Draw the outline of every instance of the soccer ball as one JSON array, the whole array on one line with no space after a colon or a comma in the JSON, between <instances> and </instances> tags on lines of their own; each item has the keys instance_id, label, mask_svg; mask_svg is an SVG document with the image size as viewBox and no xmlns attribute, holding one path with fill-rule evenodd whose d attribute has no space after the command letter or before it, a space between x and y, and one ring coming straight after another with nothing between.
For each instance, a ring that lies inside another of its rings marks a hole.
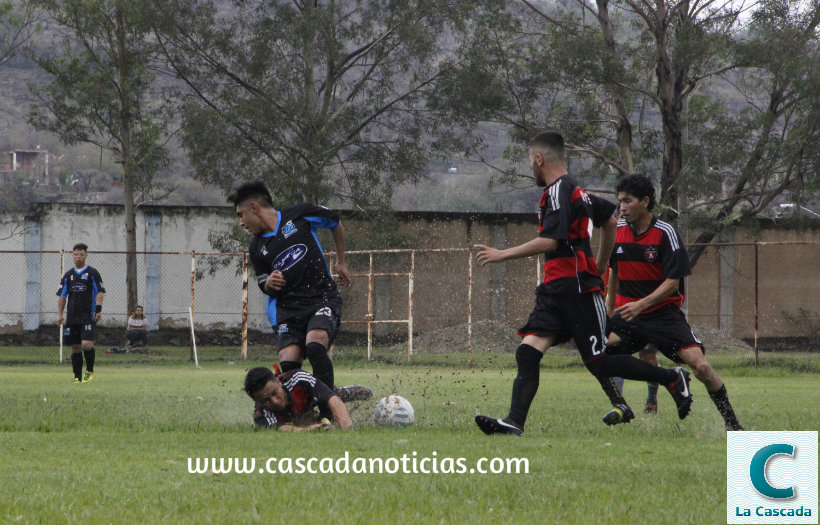
<instances>
[{"instance_id":1,"label":"soccer ball","mask_svg":"<svg viewBox=\"0 0 820 525\"><path fill-rule=\"evenodd\" d=\"M403 397L396 395L391 395L381 399L376 406L374 416L376 424L387 426L404 426L411 425L414 421L414 411L413 407L408 400Z\"/></svg>"}]
</instances>

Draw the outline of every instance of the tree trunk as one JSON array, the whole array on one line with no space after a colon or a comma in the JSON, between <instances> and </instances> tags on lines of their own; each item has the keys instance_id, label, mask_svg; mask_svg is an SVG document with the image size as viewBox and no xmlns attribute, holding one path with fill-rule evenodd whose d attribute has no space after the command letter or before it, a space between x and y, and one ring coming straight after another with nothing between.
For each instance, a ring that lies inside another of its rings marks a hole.
<instances>
[{"instance_id":1,"label":"tree trunk","mask_svg":"<svg viewBox=\"0 0 820 525\"><path fill-rule=\"evenodd\" d=\"M127 36L125 20L122 11L118 8L116 12L117 36L116 35L121 109L121 132L120 143L123 168L124 201L126 234L126 283L127 313L131 313L138 303L136 240L136 212L134 198L134 162L132 148L132 122L133 116L131 104L130 77L131 65L125 50Z\"/></svg>"},{"instance_id":2,"label":"tree trunk","mask_svg":"<svg viewBox=\"0 0 820 525\"><path fill-rule=\"evenodd\" d=\"M633 158L631 149L632 137L632 129L622 88L616 87L614 91L614 104L617 118L615 125L616 138L619 154L619 161L625 175L634 172ZM604 39L604 58L614 61L619 60L616 47L614 32L608 10L608 0L597 0L598 14L598 19Z\"/></svg>"}]
</instances>

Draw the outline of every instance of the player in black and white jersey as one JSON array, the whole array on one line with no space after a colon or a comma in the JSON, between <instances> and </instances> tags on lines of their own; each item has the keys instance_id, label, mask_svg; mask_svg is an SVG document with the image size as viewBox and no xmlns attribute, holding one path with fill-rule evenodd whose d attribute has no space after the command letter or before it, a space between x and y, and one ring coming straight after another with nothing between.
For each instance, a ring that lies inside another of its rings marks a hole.
<instances>
[{"instance_id":1,"label":"player in black and white jersey","mask_svg":"<svg viewBox=\"0 0 820 525\"><path fill-rule=\"evenodd\" d=\"M282 430L296 431L333 428L334 423L337 428L345 430L353 429L352 421L342 400L324 383L305 371L297 369L276 376L268 367L252 368L247 374L244 383L244 391L255 401L254 414L254 425L263 428L276 428Z\"/></svg>"},{"instance_id":2,"label":"player in black and white jersey","mask_svg":"<svg viewBox=\"0 0 820 525\"><path fill-rule=\"evenodd\" d=\"M57 322L64 331L64 343L72 345L72 367L76 384L92 382L94 376L95 353L94 344L96 325L100 318L105 291L101 276L96 269L86 264L87 254L87 244L79 243L73 247L72 254L74 266L63 275L57 292L58 300L58 313ZM86 371L83 375L83 360L85 356ZM65 319L63 313L67 303L68 307Z\"/></svg>"},{"instance_id":3,"label":"player in black and white jersey","mask_svg":"<svg viewBox=\"0 0 820 525\"><path fill-rule=\"evenodd\" d=\"M336 268L340 285L347 286L350 282L350 274L345 263L345 250L344 231L337 211L305 202L282 210L275 210L271 196L263 182L255 181L240 185L228 198L235 206L240 225L254 235L249 248L249 257L257 277L259 288L268 296L267 315L277 334L276 341L282 373L300 369L305 357L310 361L314 376L334 390L334 371L328 352L338 330L341 318L342 299L327 263L318 236L319 227L331 230L337 253ZM344 401L369 399L373 394L369 389L355 385L336 390Z\"/></svg>"}]
</instances>

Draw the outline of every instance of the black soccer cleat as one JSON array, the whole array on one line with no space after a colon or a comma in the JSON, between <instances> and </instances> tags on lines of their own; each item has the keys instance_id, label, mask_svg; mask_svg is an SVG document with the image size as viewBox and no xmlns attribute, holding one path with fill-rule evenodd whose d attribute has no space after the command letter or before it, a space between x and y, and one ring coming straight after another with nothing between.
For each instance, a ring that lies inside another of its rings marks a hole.
<instances>
[{"instance_id":1,"label":"black soccer cleat","mask_svg":"<svg viewBox=\"0 0 820 525\"><path fill-rule=\"evenodd\" d=\"M676 380L667 385L667 389L673 397L676 403L679 417L682 420L686 418L690 411L693 398L689 387L690 379L690 375L688 371L680 367L676 367L672 369L676 372L677 376Z\"/></svg>"},{"instance_id":2,"label":"black soccer cleat","mask_svg":"<svg viewBox=\"0 0 820 525\"><path fill-rule=\"evenodd\" d=\"M347 386L334 388L334 393L345 403L353 401L364 401L372 398L372 390L362 385L351 385Z\"/></svg>"},{"instance_id":3,"label":"black soccer cleat","mask_svg":"<svg viewBox=\"0 0 820 525\"><path fill-rule=\"evenodd\" d=\"M519 436L523 435L523 429L517 425L506 419L493 418L488 416L480 415L475 415L475 421L480 430L489 435L496 434L507 434Z\"/></svg>"},{"instance_id":4,"label":"black soccer cleat","mask_svg":"<svg viewBox=\"0 0 820 525\"><path fill-rule=\"evenodd\" d=\"M603 422L610 426L623 423L628 423L635 418L632 408L625 404L615 404L610 412L609 412L602 418Z\"/></svg>"}]
</instances>

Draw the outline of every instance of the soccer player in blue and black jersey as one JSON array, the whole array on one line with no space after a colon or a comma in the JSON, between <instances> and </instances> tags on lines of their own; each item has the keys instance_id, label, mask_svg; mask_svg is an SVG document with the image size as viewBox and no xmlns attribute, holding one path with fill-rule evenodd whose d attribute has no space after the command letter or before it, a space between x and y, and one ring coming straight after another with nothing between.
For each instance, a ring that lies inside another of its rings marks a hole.
<instances>
[{"instance_id":1,"label":"soccer player in blue and black jersey","mask_svg":"<svg viewBox=\"0 0 820 525\"><path fill-rule=\"evenodd\" d=\"M586 367L603 385L610 384L609 378L619 376L631 380L654 381L666 385L676 402L681 420L688 414L692 399L688 387L689 373L681 368L665 369L650 365L630 355L610 355L606 353L606 315L599 269L604 261L596 261L591 252L589 226L595 218L607 215L595 211L596 203L567 172L563 137L558 132L545 132L537 135L530 141L529 160L537 186L546 187L539 206L539 233L537 237L521 245L505 249L497 249L482 245L473 246L480 265L541 254L545 256L543 282L537 286L535 306L526 324L518 332L522 340L515 353L518 372L513 382L510 409L507 417L497 418L481 415L474 417L478 427L487 434L522 434L528 413L539 386L540 376L539 365L545 351L554 345L573 339ZM615 218L610 215L603 224L610 225L614 235ZM599 253L599 257L606 259L610 253Z\"/></svg>"},{"instance_id":2,"label":"soccer player in blue and black jersey","mask_svg":"<svg viewBox=\"0 0 820 525\"><path fill-rule=\"evenodd\" d=\"M93 382L95 355L94 342L96 330L96 323L100 320L105 290L98 270L86 264L87 255L87 244L79 243L73 247L72 255L75 266L63 275L57 294L58 298L58 313L57 322L64 330L64 343L72 345L72 366L76 384ZM64 328L63 310L68 305ZM85 357L86 370L83 375L83 357Z\"/></svg>"},{"instance_id":3,"label":"soccer player in blue and black jersey","mask_svg":"<svg viewBox=\"0 0 820 525\"><path fill-rule=\"evenodd\" d=\"M691 274L689 259L679 234L672 225L661 220L652 213L655 203L655 190L650 178L641 174L633 174L621 179L616 186L621 214L610 264L611 268L606 309L611 314L608 353L635 353L650 344L676 363L684 363L691 367L696 377L703 383L721 415L728 430L743 430L729 401L724 383L705 358L705 347L694 334L681 307L685 300L684 278Z\"/></svg>"},{"instance_id":4,"label":"soccer player in blue and black jersey","mask_svg":"<svg viewBox=\"0 0 820 525\"><path fill-rule=\"evenodd\" d=\"M313 375L334 390L334 370L328 351L337 333L341 318L342 297L331 274L320 243L317 230L324 227L330 230L336 247L336 267L339 283L344 286L350 284L350 274L345 263L345 244L343 227L337 211L305 202L282 210L275 210L271 196L262 181L243 183L228 198L235 206L240 225L254 235L249 248L249 257L255 272L260 290L268 296L267 315L277 335L276 341L282 373L300 369L305 357L309 360L313 369ZM335 389L343 401L368 399L373 393L360 385Z\"/></svg>"}]
</instances>

